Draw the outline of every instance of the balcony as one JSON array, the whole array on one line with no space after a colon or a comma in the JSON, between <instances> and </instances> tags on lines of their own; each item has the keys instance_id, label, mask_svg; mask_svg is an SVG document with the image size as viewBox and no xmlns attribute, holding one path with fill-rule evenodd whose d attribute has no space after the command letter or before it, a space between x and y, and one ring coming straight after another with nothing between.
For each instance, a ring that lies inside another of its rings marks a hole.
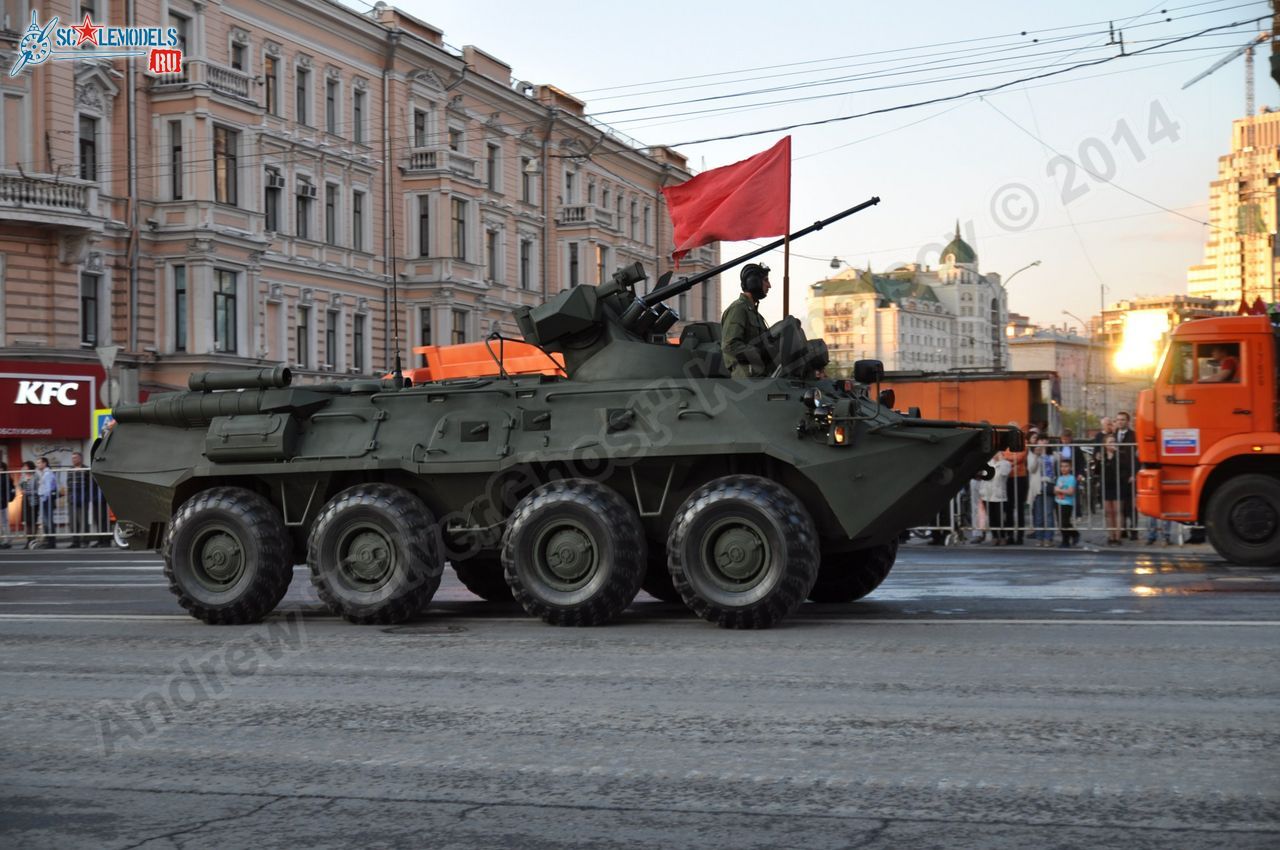
<instances>
[{"instance_id":1,"label":"balcony","mask_svg":"<svg viewBox=\"0 0 1280 850\"><path fill-rule=\"evenodd\" d=\"M598 208L593 205L561 205L557 219L560 225L566 227L585 227L592 226L613 229L614 225L614 214L610 211Z\"/></svg>"},{"instance_id":2,"label":"balcony","mask_svg":"<svg viewBox=\"0 0 1280 850\"><path fill-rule=\"evenodd\" d=\"M432 146L411 148L406 155L402 169L407 174L425 174L442 171L447 171L475 180L476 168L476 159L446 148Z\"/></svg>"},{"instance_id":3,"label":"balcony","mask_svg":"<svg viewBox=\"0 0 1280 850\"><path fill-rule=\"evenodd\" d=\"M101 221L98 217L98 188L96 184L84 180L27 175L10 171L0 171L0 218L30 223L96 230L101 230Z\"/></svg>"},{"instance_id":4,"label":"balcony","mask_svg":"<svg viewBox=\"0 0 1280 850\"><path fill-rule=\"evenodd\" d=\"M248 102L256 102L251 94L252 79L250 75L241 71L202 60L189 60L183 62L183 71L179 74L167 74L155 77L152 84L153 91L160 93L205 88L217 93Z\"/></svg>"}]
</instances>

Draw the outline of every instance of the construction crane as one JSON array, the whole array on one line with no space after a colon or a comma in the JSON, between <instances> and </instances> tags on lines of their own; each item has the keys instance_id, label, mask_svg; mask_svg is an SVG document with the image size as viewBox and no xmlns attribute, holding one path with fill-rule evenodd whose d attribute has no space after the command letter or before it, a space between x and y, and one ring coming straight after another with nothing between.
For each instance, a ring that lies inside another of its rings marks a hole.
<instances>
[{"instance_id":1,"label":"construction crane","mask_svg":"<svg viewBox=\"0 0 1280 850\"><path fill-rule=\"evenodd\" d=\"M1263 43L1271 38L1271 32L1262 32L1245 44L1219 60L1206 70L1184 83L1182 89L1186 89L1200 80L1210 75L1243 54L1245 58L1245 84L1246 116L1254 115L1255 105L1254 60L1254 50L1256 46Z\"/></svg>"}]
</instances>

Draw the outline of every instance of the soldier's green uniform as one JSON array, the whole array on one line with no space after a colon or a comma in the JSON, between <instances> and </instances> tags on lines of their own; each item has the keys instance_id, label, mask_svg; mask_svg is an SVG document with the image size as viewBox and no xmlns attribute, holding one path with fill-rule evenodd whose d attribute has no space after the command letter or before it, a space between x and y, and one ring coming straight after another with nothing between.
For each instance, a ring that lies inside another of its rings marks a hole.
<instances>
[{"instance_id":1,"label":"soldier's green uniform","mask_svg":"<svg viewBox=\"0 0 1280 850\"><path fill-rule=\"evenodd\" d=\"M748 293L744 292L725 309L721 319L722 351L724 362L732 377L757 377L769 375L773 368L764 343L769 328L759 313L757 304Z\"/></svg>"}]
</instances>

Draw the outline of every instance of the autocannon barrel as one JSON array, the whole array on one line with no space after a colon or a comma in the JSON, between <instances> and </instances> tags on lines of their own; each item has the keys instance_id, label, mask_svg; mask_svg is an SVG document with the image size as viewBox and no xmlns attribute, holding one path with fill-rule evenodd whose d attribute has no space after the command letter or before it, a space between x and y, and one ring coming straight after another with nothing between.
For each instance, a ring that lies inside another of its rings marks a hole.
<instances>
[{"instance_id":1,"label":"autocannon barrel","mask_svg":"<svg viewBox=\"0 0 1280 850\"><path fill-rule=\"evenodd\" d=\"M259 413L264 390L260 389L256 392L178 393L168 395L140 404L121 404L113 412L114 419L119 422L138 422L183 427L189 427L207 424L216 417L255 414Z\"/></svg>"},{"instance_id":2,"label":"autocannon barrel","mask_svg":"<svg viewBox=\"0 0 1280 850\"><path fill-rule=\"evenodd\" d=\"M290 385L292 376L291 371L283 366L228 371L209 371L192 373L189 379L189 389L193 391L274 388L282 388Z\"/></svg>"}]
</instances>

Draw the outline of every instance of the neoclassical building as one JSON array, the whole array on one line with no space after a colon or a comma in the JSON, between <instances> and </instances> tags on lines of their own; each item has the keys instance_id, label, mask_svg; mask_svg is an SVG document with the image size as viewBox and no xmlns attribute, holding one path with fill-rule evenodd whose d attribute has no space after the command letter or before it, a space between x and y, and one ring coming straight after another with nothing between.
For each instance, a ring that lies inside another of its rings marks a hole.
<instances>
[{"instance_id":1,"label":"neoclassical building","mask_svg":"<svg viewBox=\"0 0 1280 850\"><path fill-rule=\"evenodd\" d=\"M640 261L654 280L670 266L671 230L661 188L691 177L683 155L663 147L646 147L587 118L585 102L553 86L522 81L499 59L475 46L452 49L439 29L380 2L364 15L331 0L59 0L36 5L40 20L124 24L128 4L138 25L176 28L185 57L181 74L152 75L142 60L103 56L90 47L75 61L49 61L0 80L0 381L36 374L78 375L86 382L84 422L105 399L96 347L118 345L114 399L184 384L191 370L288 363L303 381L386 371L397 348L410 365L413 346L478 340L495 329L514 336L513 308L535 304L564 287L601 281L622 265ZM28 427L0 406L0 441L35 440L31 446L10 444L10 456L86 445L87 431ZM26 0L0 0L0 62L9 70L34 5ZM688 320L719 317L718 288L713 282L673 304ZM717 247L696 250L680 266L694 273L718 263Z\"/></svg>"},{"instance_id":2,"label":"neoclassical building","mask_svg":"<svg viewBox=\"0 0 1280 850\"><path fill-rule=\"evenodd\" d=\"M980 272L977 252L960 236L958 224L953 240L944 247L938 268L912 263L877 274L870 269L848 269L810 286L808 333L826 339L835 368L847 370L859 358L881 359L889 371L999 370L1009 367L1003 332L1008 319L1007 296L998 274Z\"/></svg>"}]
</instances>

